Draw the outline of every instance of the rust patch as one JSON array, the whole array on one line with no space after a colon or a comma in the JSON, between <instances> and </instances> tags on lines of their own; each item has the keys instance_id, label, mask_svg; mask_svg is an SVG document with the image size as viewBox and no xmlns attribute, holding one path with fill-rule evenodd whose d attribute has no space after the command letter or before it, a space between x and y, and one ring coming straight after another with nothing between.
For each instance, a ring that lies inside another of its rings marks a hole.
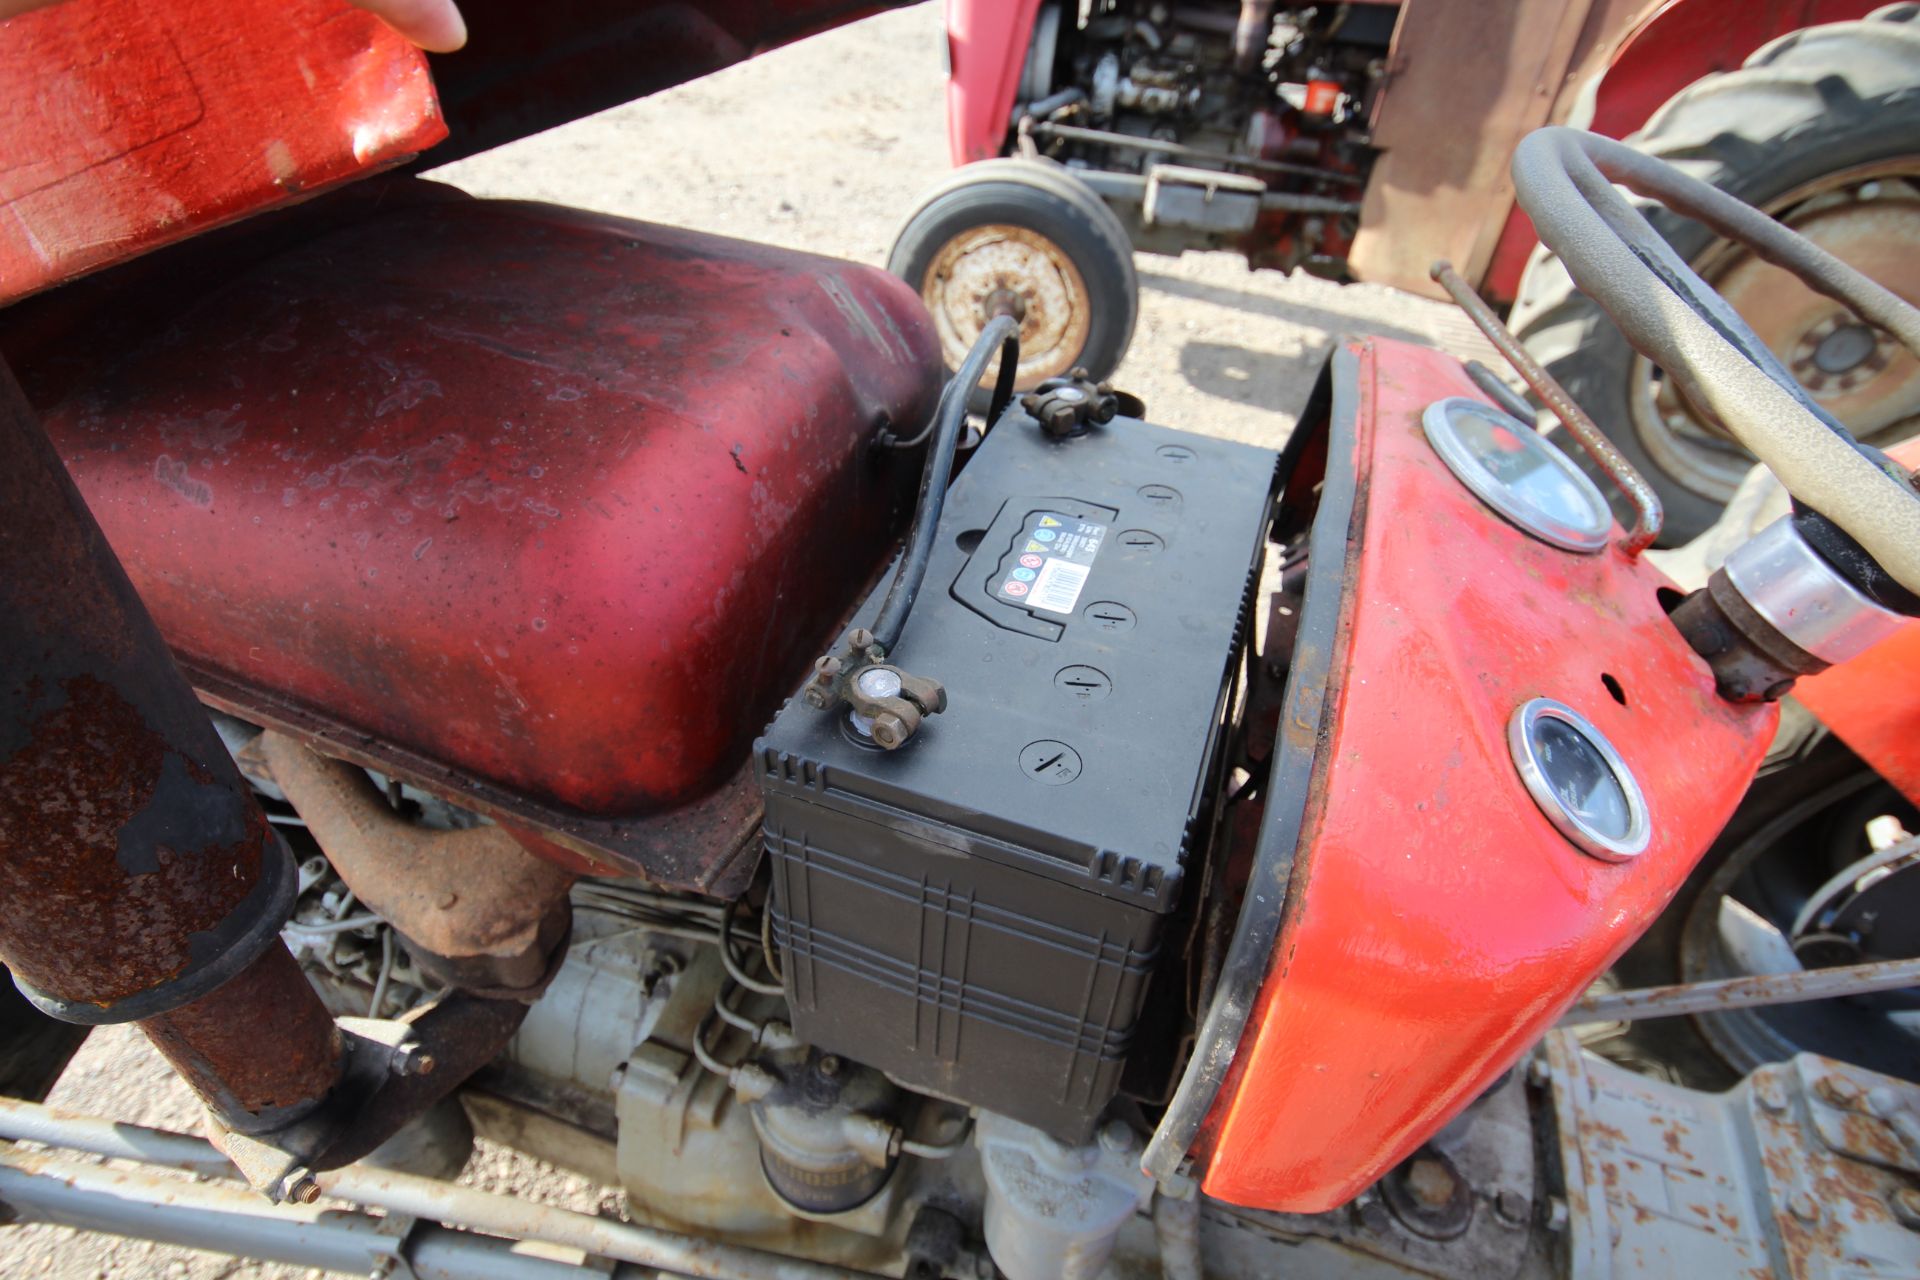
<instances>
[{"instance_id":1,"label":"rust patch","mask_svg":"<svg viewBox=\"0 0 1920 1280\"><path fill-rule=\"evenodd\" d=\"M102 679L82 674L63 681L50 709L32 723L30 741L0 762L0 956L27 982L63 1000L108 1005L183 972L192 959L193 935L214 929L243 902L259 880L262 850L269 837L265 818L247 798L224 788L208 771L169 747L131 703ZM214 843L194 843L209 830L223 833ZM198 832L187 824L204 817Z\"/></svg>"}]
</instances>

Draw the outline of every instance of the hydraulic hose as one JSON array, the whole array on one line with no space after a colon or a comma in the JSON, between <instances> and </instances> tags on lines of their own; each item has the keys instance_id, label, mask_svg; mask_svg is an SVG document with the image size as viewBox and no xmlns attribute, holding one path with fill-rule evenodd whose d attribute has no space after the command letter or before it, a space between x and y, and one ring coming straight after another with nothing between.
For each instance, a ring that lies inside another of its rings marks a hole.
<instances>
[{"instance_id":1,"label":"hydraulic hose","mask_svg":"<svg viewBox=\"0 0 1920 1280\"><path fill-rule=\"evenodd\" d=\"M959 441L964 431L970 394L980 382L996 349L1000 355L999 375L988 420L989 426L1008 400L1019 354L1018 323L1008 315L996 315L985 325L938 402L929 429L930 439L914 518L902 559L871 629L882 654L890 654L897 643L927 572Z\"/></svg>"}]
</instances>

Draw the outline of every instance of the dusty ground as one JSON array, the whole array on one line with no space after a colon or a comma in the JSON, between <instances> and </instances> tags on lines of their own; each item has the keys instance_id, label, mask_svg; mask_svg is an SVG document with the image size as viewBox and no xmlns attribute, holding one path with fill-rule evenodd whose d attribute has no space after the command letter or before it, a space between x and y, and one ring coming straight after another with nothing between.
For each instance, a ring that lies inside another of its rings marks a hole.
<instances>
[{"instance_id":1,"label":"dusty ground","mask_svg":"<svg viewBox=\"0 0 1920 1280\"><path fill-rule=\"evenodd\" d=\"M879 263L917 194L946 172L938 7L924 5L856 24L698 82L448 167L437 175L479 195L543 199ZM1486 355L1465 319L1450 307L1381 289L1252 272L1227 255L1191 255L1179 260L1143 256L1138 263L1144 288L1140 323L1118 384L1142 396L1156 421L1209 433L1275 444L1283 438L1325 352L1341 332L1361 331L1437 344L1466 354ZM291 1277L313 1273L35 1226L0 1232L0 1275L12 1277ZM188 1095L136 1033L110 1028L96 1034L57 1087L52 1102L75 1110L174 1128L192 1128L197 1112ZM468 1166L468 1182L592 1209L598 1197L584 1183L498 1149L487 1149Z\"/></svg>"}]
</instances>

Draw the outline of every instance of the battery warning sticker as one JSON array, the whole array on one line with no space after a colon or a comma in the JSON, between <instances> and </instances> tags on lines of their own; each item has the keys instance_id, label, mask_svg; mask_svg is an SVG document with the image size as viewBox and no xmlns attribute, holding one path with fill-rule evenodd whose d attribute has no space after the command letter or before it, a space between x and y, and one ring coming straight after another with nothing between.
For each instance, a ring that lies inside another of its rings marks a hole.
<instances>
[{"instance_id":1,"label":"battery warning sticker","mask_svg":"<svg viewBox=\"0 0 1920 1280\"><path fill-rule=\"evenodd\" d=\"M1028 517L1022 536L1016 539L1013 555L1001 565L994 581L993 594L1003 601L1027 608L1062 614L1073 614L1109 527L1056 512L1034 512Z\"/></svg>"}]
</instances>

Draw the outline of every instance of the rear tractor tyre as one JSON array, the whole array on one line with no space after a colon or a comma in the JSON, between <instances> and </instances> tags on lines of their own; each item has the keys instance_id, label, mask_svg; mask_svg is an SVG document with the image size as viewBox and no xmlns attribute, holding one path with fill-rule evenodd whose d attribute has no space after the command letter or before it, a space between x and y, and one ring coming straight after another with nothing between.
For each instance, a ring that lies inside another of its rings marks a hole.
<instances>
[{"instance_id":1,"label":"rear tractor tyre","mask_svg":"<svg viewBox=\"0 0 1920 1280\"><path fill-rule=\"evenodd\" d=\"M1807 28L1764 45L1738 70L1706 76L1670 99L1628 143L1767 212L1912 303L1920 299L1920 110L1920 3L1885 7L1865 19ZM1511 323L1531 353L1555 375L1661 494L1666 510L1665 546L1683 544L1711 524L1755 460L1654 367L1632 350L1604 313L1575 287L1557 257L1541 246L1522 277ZM1847 310L1690 220L1643 202L1649 221L1733 306L1823 406L1861 439L1885 448L1920 429L1920 362L1889 335L1868 327Z\"/></svg>"}]
</instances>

